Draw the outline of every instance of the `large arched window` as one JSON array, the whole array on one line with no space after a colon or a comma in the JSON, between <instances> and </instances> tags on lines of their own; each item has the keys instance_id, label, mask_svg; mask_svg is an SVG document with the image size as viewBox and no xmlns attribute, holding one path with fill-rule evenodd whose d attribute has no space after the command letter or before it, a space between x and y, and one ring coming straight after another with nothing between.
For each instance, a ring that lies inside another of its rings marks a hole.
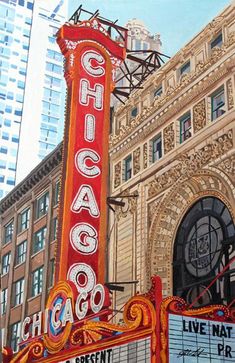
<instances>
[{"instance_id":1,"label":"large arched window","mask_svg":"<svg viewBox=\"0 0 235 363\"><path fill-rule=\"evenodd\" d=\"M235 230L233 221L229 211L223 202L216 198L212 197L205 197L196 202L183 219L178 230L174 247L173 274L173 290L174 295L183 297L189 304L193 302L198 295L202 292L228 263L235 254ZM195 306L219 303L229 304L235 297L235 266L231 266L199 300Z\"/></svg>"}]
</instances>

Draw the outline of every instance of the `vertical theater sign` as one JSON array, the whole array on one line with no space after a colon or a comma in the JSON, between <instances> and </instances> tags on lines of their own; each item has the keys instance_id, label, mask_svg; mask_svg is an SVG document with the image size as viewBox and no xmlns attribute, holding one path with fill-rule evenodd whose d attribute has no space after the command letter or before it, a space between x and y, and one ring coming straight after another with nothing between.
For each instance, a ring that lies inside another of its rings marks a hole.
<instances>
[{"instance_id":1,"label":"vertical theater sign","mask_svg":"<svg viewBox=\"0 0 235 363\"><path fill-rule=\"evenodd\" d=\"M111 39L109 35L98 19L93 18L75 25L66 24L60 29L57 40L65 59L65 77L68 85L67 112L65 127L58 235L58 246L56 264L56 284L50 292L45 310L25 318L22 324L20 350L14 358L10 349L5 348L3 352L5 362L112 362L147 361L156 362L155 352L156 348L156 315L154 305L147 296L133 297L125 306L122 325L111 324L112 314L109 292L105 285L105 267L107 204L109 119L110 103L110 95L114 87L114 76L115 70L125 58L125 45Z\"/></svg>"},{"instance_id":2,"label":"vertical theater sign","mask_svg":"<svg viewBox=\"0 0 235 363\"><path fill-rule=\"evenodd\" d=\"M178 363L235 362L235 338L234 317L229 309L223 306L211 306L199 309L189 309L183 300L176 297L163 298L160 278L152 277L152 287L148 293L132 297L125 305L122 325L112 324L112 313L109 292L105 285L105 266L108 168L108 147L110 95L114 87L114 77L115 70L125 58L125 44L113 41L98 19L93 18L75 25L65 24L58 33L58 43L65 58L65 75L68 87L68 101L65 128L58 239L56 266L56 284L50 292L45 310L24 319L21 328L21 340L19 352L14 358L9 348L3 348L4 362L27 363L31 362L72 363L124 362Z\"/></svg>"}]
</instances>

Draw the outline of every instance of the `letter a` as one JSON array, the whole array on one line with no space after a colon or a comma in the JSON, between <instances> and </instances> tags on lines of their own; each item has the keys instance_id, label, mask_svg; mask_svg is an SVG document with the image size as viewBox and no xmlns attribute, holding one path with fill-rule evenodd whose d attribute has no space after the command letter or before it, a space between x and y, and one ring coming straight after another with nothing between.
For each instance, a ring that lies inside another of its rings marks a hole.
<instances>
[{"instance_id":1,"label":"letter a","mask_svg":"<svg viewBox=\"0 0 235 363\"><path fill-rule=\"evenodd\" d=\"M82 209L87 209L91 216L96 218L99 217L99 211L97 203L91 186L87 185L81 185L80 189L75 197L71 206L71 210L76 213L80 213Z\"/></svg>"}]
</instances>

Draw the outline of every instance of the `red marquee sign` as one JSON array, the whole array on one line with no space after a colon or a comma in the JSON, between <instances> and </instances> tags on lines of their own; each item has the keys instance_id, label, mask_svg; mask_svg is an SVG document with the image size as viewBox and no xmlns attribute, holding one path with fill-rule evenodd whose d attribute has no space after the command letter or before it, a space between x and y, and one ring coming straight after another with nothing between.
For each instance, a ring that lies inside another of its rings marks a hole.
<instances>
[{"instance_id":1,"label":"red marquee sign","mask_svg":"<svg viewBox=\"0 0 235 363\"><path fill-rule=\"evenodd\" d=\"M125 50L122 45L112 40L99 22L95 19L74 26L64 25L60 30L58 36L58 43L66 59L66 70L65 75L68 85L68 118L65 126L64 155L60 209L57 263L57 273L60 280L72 281L77 288L78 292L83 294L84 298L100 283L104 283L105 263L107 205L106 207L108 175L108 149L109 127L110 94L114 85L112 77L116 66L120 65L125 56ZM102 290L102 284L96 289Z\"/></svg>"}]
</instances>

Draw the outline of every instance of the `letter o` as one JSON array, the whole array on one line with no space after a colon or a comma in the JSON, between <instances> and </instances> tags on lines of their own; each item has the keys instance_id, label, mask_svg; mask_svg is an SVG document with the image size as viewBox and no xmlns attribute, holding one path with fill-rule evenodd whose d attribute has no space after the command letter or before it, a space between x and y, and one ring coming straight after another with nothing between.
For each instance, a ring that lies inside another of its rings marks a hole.
<instances>
[{"instance_id":1,"label":"letter o","mask_svg":"<svg viewBox=\"0 0 235 363\"><path fill-rule=\"evenodd\" d=\"M104 288L101 284L97 284L94 288L91 294L91 308L94 313L98 313L102 308L104 303L105 296L105 292ZM100 300L97 304L95 301L95 298L98 292L99 294L100 292Z\"/></svg>"},{"instance_id":2,"label":"letter o","mask_svg":"<svg viewBox=\"0 0 235 363\"><path fill-rule=\"evenodd\" d=\"M76 286L79 293L84 291L88 293L93 289L96 283L96 275L93 269L88 265L84 263L80 263L76 264L73 264L70 268L67 275L68 280L72 281Z\"/></svg>"}]
</instances>

